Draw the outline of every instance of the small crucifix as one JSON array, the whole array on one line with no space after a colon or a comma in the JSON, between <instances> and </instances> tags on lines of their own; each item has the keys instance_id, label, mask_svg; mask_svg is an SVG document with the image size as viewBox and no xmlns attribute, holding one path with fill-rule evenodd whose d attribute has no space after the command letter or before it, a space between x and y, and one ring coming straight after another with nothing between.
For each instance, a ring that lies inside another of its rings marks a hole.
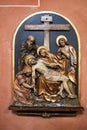
<instances>
[{"instance_id":1,"label":"small crucifix","mask_svg":"<svg viewBox=\"0 0 87 130\"><path fill-rule=\"evenodd\" d=\"M49 51L50 49L50 41L49 38L50 40L49 35L49 31L52 30L59 30L57 31L62 30L66 30L64 31L68 30L66 31L70 30L70 25L68 24L49 24L53 22L52 16L46 15L45 15L41 17L41 22L45 23L41 25L25 25L24 29L27 30L35 30L39 31L43 30L44 32L44 46L46 46Z\"/></svg>"}]
</instances>

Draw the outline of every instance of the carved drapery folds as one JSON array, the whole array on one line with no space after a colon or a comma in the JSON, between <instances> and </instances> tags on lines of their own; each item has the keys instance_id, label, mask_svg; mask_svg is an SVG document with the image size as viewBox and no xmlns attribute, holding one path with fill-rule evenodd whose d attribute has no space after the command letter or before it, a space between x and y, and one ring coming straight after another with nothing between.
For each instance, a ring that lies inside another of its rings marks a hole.
<instances>
[{"instance_id":1,"label":"carved drapery folds","mask_svg":"<svg viewBox=\"0 0 87 130\"><path fill-rule=\"evenodd\" d=\"M19 27L18 31L15 36L15 42L14 40L15 49L15 53L14 57L15 61L14 79L13 94L13 103L10 107L10 109L14 111L18 114L39 115L43 115L44 117L44 112L49 114L45 114L47 115L71 115L76 114L77 111L81 111L84 108L80 106L79 99L79 56L79 45L77 33L75 29L68 19L67 19L60 15L56 13L50 12L46 12L44 13L39 13L32 16L26 19ZM36 18L36 22L35 24L35 20ZM39 108L40 112L38 110ZM21 105L21 110L20 108Z\"/></svg>"}]
</instances>

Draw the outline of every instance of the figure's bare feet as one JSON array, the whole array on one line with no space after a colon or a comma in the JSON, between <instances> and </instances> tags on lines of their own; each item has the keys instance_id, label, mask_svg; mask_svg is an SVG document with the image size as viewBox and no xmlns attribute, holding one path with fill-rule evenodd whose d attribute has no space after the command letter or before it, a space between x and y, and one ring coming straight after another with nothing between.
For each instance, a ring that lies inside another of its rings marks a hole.
<instances>
[{"instance_id":1,"label":"figure's bare feet","mask_svg":"<svg viewBox=\"0 0 87 130\"><path fill-rule=\"evenodd\" d=\"M42 97L36 97L35 99L36 101L40 101L40 102L44 100Z\"/></svg>"},{"instance_id":2,"label":"figure's bare feet","mask_svg":"<svg viewBox=\"0 0 87 130\"><path fill-rule=\"evenodd\" d=\"M59 95L63 98L66 96L61 92L59 90L58 95Z\"/></svg>"},{"instance_id":3,"label":"figure's bare feet","mask_svg":"<svg viewBox=\"0 0 87 130\"><path fill-rule=\"evenodd\" d=\"M68 97L74 99L72 98L77 98L77 95L73 95L72 94L68 95Z\"/></svg>"}]
</instances>

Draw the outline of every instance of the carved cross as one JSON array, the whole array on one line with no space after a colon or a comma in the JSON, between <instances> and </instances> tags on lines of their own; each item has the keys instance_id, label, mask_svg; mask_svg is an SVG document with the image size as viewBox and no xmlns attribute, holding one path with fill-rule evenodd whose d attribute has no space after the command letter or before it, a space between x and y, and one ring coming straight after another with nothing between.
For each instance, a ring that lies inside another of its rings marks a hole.
<instances>
[{"instance_id":1,"label":"carved cross","mask_svg":"<svg viewBox=\"0 0 87 130\"><path fill-rule=\"evenodd\" d=\"M68 24L49 24L53 22L52 17L53 16L45 15L41 17L41 22L45 23L44 24L38 25L25 25L24 29L27 30L37 30L38 31L43 30L44 32L44 47L45 45L48 49L49 50L50 50L50 46L49 33L50 30L59 30L57 31L62 30L68 30L66 31L70 30L70 25Z\"/></svg>"}]
</instances>

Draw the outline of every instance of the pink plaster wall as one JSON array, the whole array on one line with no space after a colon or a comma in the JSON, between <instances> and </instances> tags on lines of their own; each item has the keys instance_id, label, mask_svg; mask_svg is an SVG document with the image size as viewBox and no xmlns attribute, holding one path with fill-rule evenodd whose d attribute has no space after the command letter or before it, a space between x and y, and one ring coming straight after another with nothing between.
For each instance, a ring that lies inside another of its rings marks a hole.
<instances>
[{"instance_id":1,"label":"pink plaster wall","mask_svg":"<svg viewBox=\"0 0 87 130\"><path fill-rule=\"evenodd\" d=\"M87 44L87 28L86 30L87 22L87 13L86 15L87 9L87 0L40 0L40 3L41 1L40 7L34 8L4 8L0 7L0 130L87 130L87 90L86 86L87 82L87 75L86 77L87 71ZM10 106L11 98L11 82L12 74L11 76L12 68L11 70L12 64L11 66L12 54L12 40L15 30L18 25L24 18L33 13L40 11L44 11L45 10L54 11L63 15L70 19L72 22L76 27L79 33L81 41L81 103L83 107L84 105L85 110L83 113L75 117L55 117L47 119L46 119L39 117L21 117L14 114L10 111L8 109L9 104ZM31 1L35 3L34 0Z\"/></svg>"}]
</instances>

